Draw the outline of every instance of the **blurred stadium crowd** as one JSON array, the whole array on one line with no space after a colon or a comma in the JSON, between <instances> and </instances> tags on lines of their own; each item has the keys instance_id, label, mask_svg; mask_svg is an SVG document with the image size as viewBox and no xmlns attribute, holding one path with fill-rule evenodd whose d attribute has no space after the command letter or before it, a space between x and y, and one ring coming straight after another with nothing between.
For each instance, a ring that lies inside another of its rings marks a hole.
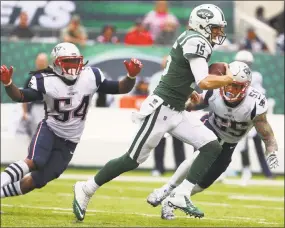
<instances>
[{"instance_id":1,"label":"blurred stadium crowd","mask_svg":"<svg viewBox=\"0 0 285 228\"><path fill-rule=\"evenodd\" d=\"M65 41L74 43L83 46L87 43L93 44L96 43L120 43L128 45L171 45L179 33L188 27L188 15L193 4L185 1L135 1L106 2L105 7L102 8L102 4L94 3L93 5L97 8L91 16L87 18L85 12L91 13L94 7L89 4L84 8L84 1L81 2L83 6L78 6L79 2L73 5L71 0L66 2L67 11L73 11L66 15L60 9L62 3L53 1L34 1L29 3L28 1L21 1L22 3L3 1L1 3L1 38L12 40L25 39L39 40L45 42L51 41L52 42ZM233 19L228 25L228 37L222 46L217 48L230 51L245 49L255 52L269 52L268 45L255 31L255 27L247 27L247 33L241 38L236 36L233 27ZM255 8L254 14L256 19L268 25L277 31L276 42L276 48L278 53L284 53L284 6L282 12L269 18L265 18L266 10L262 5ZM224 4L228 9L228 14L233 13L234 1L230 4ZM59 6L59 13L62 13L62 17L51 11L53 6L56 11ZM120 2L122 2L125 9L119 8ZM40 15L44 13L47 14L46 18ZM134 5L137 5L139 9L135 10ZM108 12L104 12L108 6ZM91 8L88 12L86 7ZM152 9L148 8L152 4ZM74 5L77 7L74 11ZM120 20L118 24L116 19ZM125 18L122 22L122 17Z\"/></svg>"}]
</instances>

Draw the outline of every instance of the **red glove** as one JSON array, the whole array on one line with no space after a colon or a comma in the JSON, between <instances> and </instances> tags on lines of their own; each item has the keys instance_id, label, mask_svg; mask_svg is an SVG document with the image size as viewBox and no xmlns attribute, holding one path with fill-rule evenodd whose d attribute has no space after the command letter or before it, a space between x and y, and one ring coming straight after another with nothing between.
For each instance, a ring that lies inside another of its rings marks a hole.
<instances>
[{"instance_id":1,"label":"red glove","mask_svg":"<svg viewBox=\"0 0 285 228\"><path fill-rule=\"evenodd\" d=\"M8 68L4 65L1 66L0 74L1 78L1 82L6 86L8 86L10 82L11 85L12 80L11 80L13 72L13 68L11 65L9 71Z\"/></svg>"},{"instance_id":2,"label":"red glove","mask_svg":"<svg viewBox=\"0 0 285 228\"><path fill-rule=\"evenodd\" d=\"M127 62L125 59L124 63L127 70L128 74L130 77L134 77L138 75L140 72L143 66L143 65L139 60L132 58L130 62Z\"/></svg>"}]
</instances>

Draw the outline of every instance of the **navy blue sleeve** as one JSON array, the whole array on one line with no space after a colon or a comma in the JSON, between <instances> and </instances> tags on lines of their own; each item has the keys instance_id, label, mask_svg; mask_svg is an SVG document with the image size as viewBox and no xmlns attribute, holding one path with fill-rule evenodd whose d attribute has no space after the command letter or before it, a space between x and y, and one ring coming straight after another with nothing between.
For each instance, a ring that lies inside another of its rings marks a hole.
<instances>
[{"instance_id":1,"label":"navy blue sleeve","mask_svg":"<svg viewBox=\"0 0 285 228\"><path fill-rule=\"evenodd\" d=\"M99 87L100 87L101 84L104 80L105 78L102 74L101 76L101 71L96 67L91 67L93 72L95 76L96 86Z\"/></svg>"},{"instance_id":2,"label":"navy blue sleeve","mask_svg":"<svg viewBox=\"0 0 285 228\"><path fill-rule=\"evenodd\" d=\"M37 89L38 91L44 94L46 94L46 92L44 84L44 78L41 73L38 73L34 75L36 77ZM30 84L29 87L31 87Z\"/></svg>"},{"instance_id":3,"label":"navy blue sleeve","mask_svg":"<svg viewBox=\"0 0 285 228\"><path fill-rule=\"evenodd\" d=\"M42 93L31 88L27 88L23 89L20 89L21 92L23 96L22 96L23 98L21 102L29 102L43 100L43 97Z\"/></svg>"},{"instance_id":4,"label":"navy blue sleeve","mask_svg":"<svg viewBox=\"0 0 285 228\"><path fill-rule=\"evenodd\" d=\"M209 98L213 95L213 90L208 90L205 95L204 102L206 105L209 105L208 100L209 102Z\"/></svg>"},{"instance_id":5,"label":"navy blue sleeve","mask_svg":"<svg viewBox=\"0 0 285 228\"><path fill-rule=\"evenodd\" d=\"M101 92L107 94L119 94L119 81L106 80L106 78L101 84L98 90L96 91Z\"/></svg>"}]
</instances>

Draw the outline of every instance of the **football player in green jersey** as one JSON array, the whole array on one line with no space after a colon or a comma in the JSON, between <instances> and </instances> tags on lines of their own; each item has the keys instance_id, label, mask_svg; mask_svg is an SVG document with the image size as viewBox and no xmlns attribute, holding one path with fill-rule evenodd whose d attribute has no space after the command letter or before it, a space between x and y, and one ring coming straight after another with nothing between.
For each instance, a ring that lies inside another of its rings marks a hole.
<instances>
[{"instance_id":1,"label":"football player in green jersey","mask_svg":"<svg viewBox=\"0 0 285 228\"><path fill-rule=\"evenodd\" d=\"M185 31L178 37L173 46L168 57L168 61L163 73L163 76L159 84L151 95L143 102L139 111L133 114L133 121L138 123L138 128L124 155L110 161L99 171L95 177L85 182L77 182L74 186L73 212L79 221L84 219L87 206L92 196L99 187L125 172L135 169L148 158L152 149L156 147L163 136L167 132L186 143L191 144L196 149L201 151L193 163L186 178L175 190L170 201L173 207L178 208L191 216L199 217L203 217L204 213L197 208L191 201L190 196L192 190L195 185L204 175L221 152L222 148L213 132L203 125L201 121L193 116L185 115L185 102L197 84L203 90L215 89L233 83L233 76L225 63L226 75L222 76L208 74L208 61L212 53L214 44L221 45L226 37L224 30L227 24L223 13L219 7L211 4L203 4L193 9L190 15L189 24L189 30Z\"/></svg>"}]
</instances>

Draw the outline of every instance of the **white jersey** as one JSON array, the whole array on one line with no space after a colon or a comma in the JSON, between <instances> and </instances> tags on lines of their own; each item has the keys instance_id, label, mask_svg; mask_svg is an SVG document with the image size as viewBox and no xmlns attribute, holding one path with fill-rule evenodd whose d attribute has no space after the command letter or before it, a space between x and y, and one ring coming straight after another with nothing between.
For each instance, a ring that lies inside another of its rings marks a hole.
<instances>
[{"instance_id":1,"label":"white jersey","mask_svg":"<svg viewBox=\"0 0 285 228\"><path fill-rule=\"evenodd\" d=\"M267 100L265 96L260 92L252 87L249 87L246 95L243 101L237 106L232 108L226 105L223 98L220 93L220 89L205 91L203 94L204 101L209 104L210 111L209 122L213 128L216 132L217 136L225 142L230 143L238 143L242 137L246 135L250 130L253 126L253 119L257 116L266 112L268 108Z\"/></svg>"},{"instance_id":2,"label":"white jersey","mask_svg":"<svg viewBox=\"0 0 285 228\"><path fill-rule=\"evenodd\" d=\"M57 75L53 73L39 73L33 76L30 82L29 87L42 93L45 106L45 117L47 124L57 136L68 140L77 143L79 142L84 129L86 115L88 111L88 107L91 102L92 97L99 87L101 83L106 79L100 70L100 69L93 67L84 67L77 80L73 85L68 85Z\"/></svg>"}]
</instances>

